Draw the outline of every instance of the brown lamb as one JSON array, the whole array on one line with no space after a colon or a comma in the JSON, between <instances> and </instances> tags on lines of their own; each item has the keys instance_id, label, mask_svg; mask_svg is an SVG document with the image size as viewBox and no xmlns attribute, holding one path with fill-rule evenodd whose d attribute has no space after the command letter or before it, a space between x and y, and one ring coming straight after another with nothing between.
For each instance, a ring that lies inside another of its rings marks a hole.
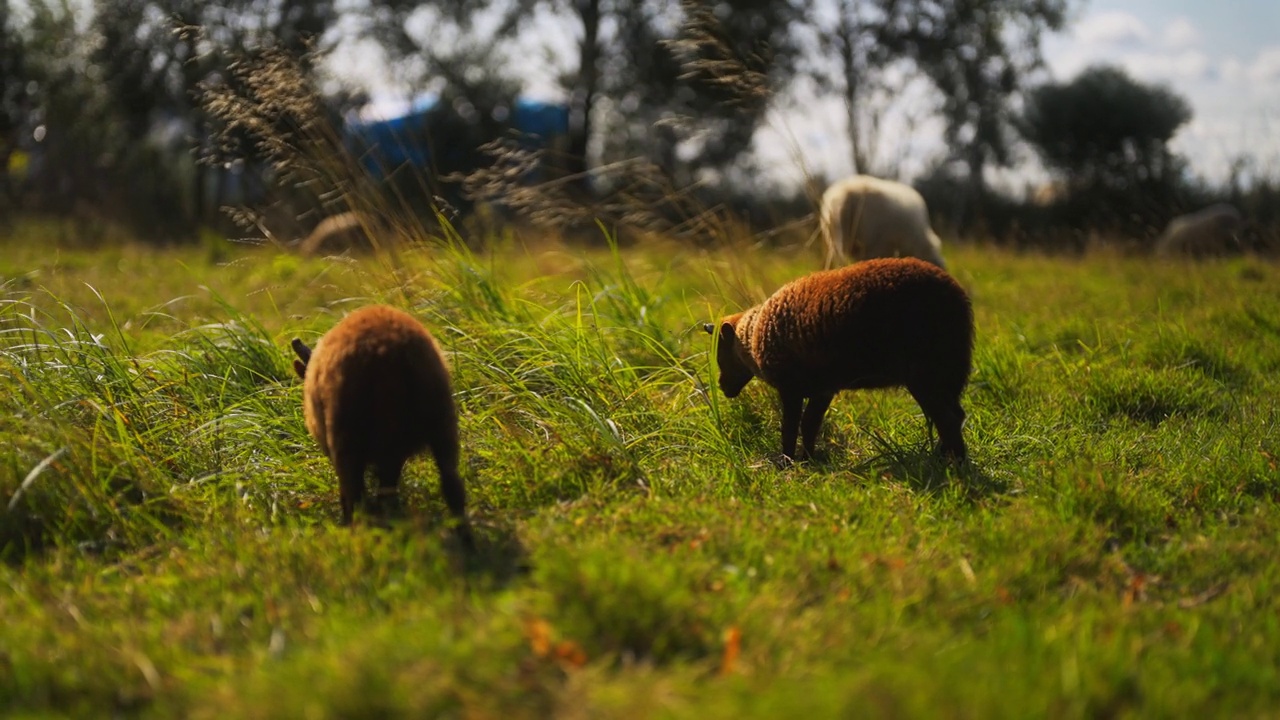
<instances>
[{"instance_id":1,"label":"brown lamb","mask_svg":"<svg viewBox=\"0 0 1280 720\"><path fill-rule=\"evenodd\" d=\"M966 449L961 430L966 415L959 402L971 370L973 315L968 295L948 273L932 264L913 258L872 259L837 269L813 273L783 286L763 303L720 321L717 354L720 387L728 398L736 397L753 377L759 377L778 390L782 405L782 450L789 459L795 457L797 432L803 435L803 449L811 457L823 418L835 394L840 390L906 386L939 434L938 450L954 462L965 459ZM708 323L705 328L710 334L716 327Z\"/></svg>"},{"instance_id":2,"label":"brown lamb","mask_svg":"<svg viewBox=\"0 0 1280 720\"><path fill-rule=\"evenodd\" d=\"M468 547L472 542L465 515L465 488L458 470L459 454L458 424L448 368L432 336L413 316L388 306L368 306L352 312L322 337L313 353L299 338L292 341L295 371L304 381L304 412L307 428L330 460L338 475L343 524L351 524L354 509L364 501L366 468L372 466L379 485L373 506L378 509L384 499L393 510L398 506L398 484L405 461L429 448L435 458L445 502L456 519L459 536Z\"/></svg>"},{"instance_id":3,"label":"brown lamb","mask_svg":"<svg viewBox=\"0 0 1280 720\"><path fill-rule=\"evenodd\" d=\"M370 217L353 212L344 212L324 218L298 245L300 253L308 256L333 253L354 252L363 252L379 246L373 235Z\"/></svg>"}]
</instances>

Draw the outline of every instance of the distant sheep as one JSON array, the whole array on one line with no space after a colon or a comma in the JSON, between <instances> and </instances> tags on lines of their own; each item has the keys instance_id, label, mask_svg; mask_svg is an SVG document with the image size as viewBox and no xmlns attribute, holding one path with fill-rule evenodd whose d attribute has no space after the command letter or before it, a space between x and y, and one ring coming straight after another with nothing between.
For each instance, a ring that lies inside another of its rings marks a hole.
<instances>
[{"instance_id":1,"label":"distant sheep","mask_svg":"<svg viewBox=\"0 0 1280 720\"><path fill-rule=\"evenodd\" d=\"M302 255L312 255L342 253L349 250L366 251L374 247L369 220L366 216L353 212L345 212L324 218L306 238L299 243L298 250Z\"/></svg>"},{"instance_id":2,"label":"distant sheep","mask_svg":"<svg viewBox=\"0 0 1280 720\"><path fill-rule=\"evenodd\" d=\"M782 405L782 452L788 457L795 457L798 430L803 436L803 450L811 456L823 418L835 394L840 390L905 386L922 408L929 423L938 429L940 453L957 462L967 455L961 432L965 414L959 401L970 375L973 335L973 315L968 295L947 272L913 257L871 260L806 276L785 285L760 305L720 320L717 353L720 387L728 398L736 397L751 379L758 376L778 390ZM716 332L716 326L707 323L706 332Z\"/></svg>"},{"instance_id":3,"label":"distant sheep","mask_svg":"<svg viewBox=\"0 0 1280 720\"><path fill-rule=\"evenodd\" d=\"M1225 203L1218 203L1192 213L1174 218L1156 242L1155 251L1160 256L1185 255L1196 257L1224 254L1239 247L1238 234L1242 228L1243 223L1241 215L1235 207Z\"/></svg>"},{"instance_id":4,"label":"distant sheep","mask_svg":"<svg viewBox=\"0 0 1280 720\"><path fill-rule=\"evenodd\" d=\"M916 257L945 268L941 252L941 241L931 228L925 201L917 191L905 184L864 175L856 175L834 183L823 194L820 213L820 225L827 249L826 267L831 268L837 261L902 256Z\"/></svg>"},{"instance_id":5,"label":"distant sheep","mask_svg":"<svg viewBox=\"0 0 1280 720\"><path fill-rule=\"evenodd\" d=\"M445 502L458 522L458 534L467 547L472 542L465 515L465 488L458 470L459 451L458 424L448 369L432 336L415 318L400 310L385 306L369 306L352 312L322 337L313 353L299 338L292 341L295 371L304 381L304 412L307 428L330 460L338 475L343 524L351 524L354 509L365 499L365 470L372 465L379 486L374 505L385 499L393 508L398 505L398 484L404 464L411 457L429 448L435 458Z\"/></svg>"},{"instance_id":6,"label":"distant sheep","mask_svg":"<svg viewBox=\"0 0 1280 720\"><path fill-rule=\"evenodd\" d=\"M1030 189L1027 198L1032 206L1042 208L1051 207L1060 203L1069 197L1070 193L1069 186L1061 181L1052 181L1035 186Z\"/></svg>"}]
</instances>

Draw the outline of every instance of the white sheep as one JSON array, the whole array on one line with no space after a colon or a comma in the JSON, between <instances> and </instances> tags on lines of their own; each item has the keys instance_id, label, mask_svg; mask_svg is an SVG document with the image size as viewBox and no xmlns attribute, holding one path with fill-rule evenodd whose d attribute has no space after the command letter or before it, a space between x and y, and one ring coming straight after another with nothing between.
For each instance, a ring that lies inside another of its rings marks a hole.
<instances>
[{"instance_id":1,"label":"white sheep","mask_svg":"<svg viewBox=\"0 0 1280 720\"><path fill-rule=\"evenodd\" d=\"M1240 212L1230 204L1218 203L1195 212L1174 218L1156 242L1155 253L1162 256L1187 255L1195 257L1223 254L1238 246L1238 234L1244 224Z\"/></svg>"},{"instance_id":2,"label":"white sheep","mask_svg":"<svg viewBox=\"0 0 1280 720\"><path fill-rule=\"evenodd\" d=\"M908 185L865 175L856 175L832 184L823 194L820 215L821 228L827 248L826 267L830 268L837 258L857 260L879 257L912 256L945 268L940 239L931 229L925 202L921 195Z\"/></svg>"}]
</instances>

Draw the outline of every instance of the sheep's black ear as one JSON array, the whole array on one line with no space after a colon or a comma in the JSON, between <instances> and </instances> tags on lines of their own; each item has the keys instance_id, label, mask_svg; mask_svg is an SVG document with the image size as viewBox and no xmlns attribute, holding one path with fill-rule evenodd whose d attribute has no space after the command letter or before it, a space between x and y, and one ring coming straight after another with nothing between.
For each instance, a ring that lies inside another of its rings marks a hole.
<instances>
[{"instance_id":1,"label":"sheep's black ear","mask_svg":"<svg viewBox=\"0 0 1280 720\"><path fill-rule=\"evenodd\" d=\"M720 338L722 342L734 342L736 332L733 324L729 322L723 322L720 326Z\"/></svg>"},{"instance_id":2,"label":"sheep's black ear","mask_svg":"<svg viewBox=\"0 0 1280 720\"><path fill-rule=\"evenodd\" d=\"M305 379L307 365L309 362L312 354L312 350L298 338L294 338L291 342L291 346L298 358L293 360L292 364L296 374L301 378Z\"/></svg>"},{"instance_id":3,"label":"sheep's black ear","mask_svg":"<svg viewBox=\"0 0 1280 720\"><path fill-rule=\"evenodd\" d=\"M709 335L714 333L715 327L712 323L704 323L703 326L704 331Z\"/></svg>"},{"instance_id":4,"label":"sheep's black ear","mask_svg":"<svg viewBox=\"0 0 1280 720\"><path fill-rule=\"evenodd\" d=\"M310 361L312 352L310 348L298 338L294 338L291 342L291 346L292 348L304 365Z\"/></svg>"}]
</instances>

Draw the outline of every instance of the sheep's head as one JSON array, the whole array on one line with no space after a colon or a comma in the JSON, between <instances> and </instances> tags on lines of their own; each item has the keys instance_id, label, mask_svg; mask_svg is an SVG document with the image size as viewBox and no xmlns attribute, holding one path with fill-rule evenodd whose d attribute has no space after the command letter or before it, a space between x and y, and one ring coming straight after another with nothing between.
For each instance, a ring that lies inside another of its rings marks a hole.
<instances>
[{"instance_id":1,"label":"sheep's head","mask_svg":"<svg viewBox=\"0 0 1280 720\"><path fill-rule=\"evenodd\" d=\"M735 398L754 376L753 370L743 359L743 349L736 334L736 325L742 313L723 319L719 325L719 341L717 347L717 363L719 370L719 386L727 398ZM703 329L709 334L716 333L716 325L707 322Z\"/></svg>"},{"instance_id":2,"label":"sheep's head","mask_svg":"<svg viewBox=\"0 0 1280 720\"><path fill-rule=\"evenodd\" d=\"M298 358L294 359L292 364L296 374L302 379L305 379L307 366L312 354L312 350L304 343L300 339L296 338L291 341L291 346Z\"/></svg>"}]
</instances>

